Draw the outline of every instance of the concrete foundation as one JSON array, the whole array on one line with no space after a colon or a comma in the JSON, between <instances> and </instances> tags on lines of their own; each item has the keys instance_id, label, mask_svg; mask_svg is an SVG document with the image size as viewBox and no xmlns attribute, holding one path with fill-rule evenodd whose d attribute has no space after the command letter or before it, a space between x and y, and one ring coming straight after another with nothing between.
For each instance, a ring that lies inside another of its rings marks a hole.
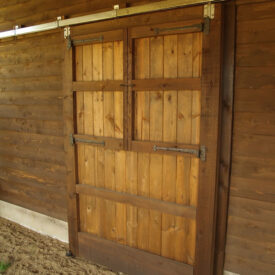
<instances>
[{"instance_id":1,"label":"concrete foundation","mask_svg":"<svg viewBox=\"0 0 275 275\"><path fill-rule=\"evenodd\" d=\"M62 221L30 210L8 203L0 200L0 216L8 220L12 221L32 230L44 235L60 240L60 241L68 243L68 226L67 222Z\"/></svg>"}]
</instances>

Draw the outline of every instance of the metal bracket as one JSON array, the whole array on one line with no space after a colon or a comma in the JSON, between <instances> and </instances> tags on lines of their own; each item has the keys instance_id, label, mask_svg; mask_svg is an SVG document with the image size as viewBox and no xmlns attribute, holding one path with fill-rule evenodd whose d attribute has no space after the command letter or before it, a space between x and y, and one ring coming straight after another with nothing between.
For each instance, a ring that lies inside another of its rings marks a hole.
<instances>
[{"instance_id":1,"label":"metal bracket","mask_svg":"<svg viewBox=\"0 0 275 275\"><path fill-rule=\"evenodd\" d=\"M68 257L75 258L75 257L72 252L71 250L70 250L66 252L66 256Z\"/></svg>"},{"instance_id":2,"label":"metal bracket","mask_svg":"<svg viewBox=\"0 0 275 275\"><path fill-rule=\"evenodd\" d=\"M202 162L206 161L206 147L205 146L201 146L200 149L200 156L199 156L201 160L202 161L204 161Z\"/></svg>"},{"instance_id":3,"label":"metal bracket","mask_svg":"<svg viewBox=\"0 0 275 275\"><path fill-rule=\"evenodd\" d=\"M67 49L70 49L72 46L72 42L70 36L70 27L65 27L64 30L64 39L68 40L67 41Z\"/></svg>"},{"instance_id":4,"label":"metal bracket","mask_svg":"<svg viewBox=\"0 0 275 275\"><path fill-rule=\"evenodd\" d=\"M70 143L72 146L76 143L75 142L73 134L70 134L69 139L70 139Z\"/></svg>"},{"instance_id":5,"label":"metal bracket","mask_svg":"<svg viewBox=\"0 0 275 275\"><path fill-rule=\"evenodd\" d=\"M207 4L205 4L204 7L204 18L208 18L207 17L211 19L214 19L215 13L215 4L209 3Z\"/></svg>"},{"instance_id":6,"label":"metal bracket","mask_svg":"<svg viewBox=\"0 0 275 275\"><path fill-rule=\"evenodd\" d=\"M196 24L187 26L171 28L155 28L154 31L156 35L157 35L162 32L177 31L183 31L183 30L196 28L200 31L204 30L203 29L203 25L201 22L200 24Z\"/></svg>"},{"instance_id":7,"label":"metal bracket","mask_svg":"<svg viewBox=\"0 0 275 275\"><path fill-rule=\"evenodd\" d=\"M200 150L196 149L184 148L166 147L160 147L156 145L153 146L153 151L165 151L176 152L192 154L197 155L195 156L199 158L203 161L207 160L206 159L206 147L201 145Z\"/></svg>"},{"instance_id":8,"label":"metal bracket","mask_svg":"<svg viewBox=\"0 0 275 275\"><path fill-rule=\"evenodd\" d=\"M66 38L70 37L70 27L65 27L64 30L64 39L68 39Z\"/></svg>"},{"instance_id":9,"label":"metal bracket","mask_svg":"<svg viewBox=\"0 0 275 275\"><path fill-rule=\"evenodd\" d=\"M71 145L75 145L76 142L84 143L88 143L98 145L103 145L104 147L105 143L104 141L93 140L80 138L73 137L75 136L72 133L69 138L70 138L70 143Z\"/></svg>"},{"instance_id":10,"label":"metal bracket","mask_svg":"<svg viewBox=\"0 0 275 275\"><path fill-rule=\"evenodd\" d=\"M214 19L215 13L215 4L209 3L204 5L204 34L209 34L210 30L210 20L213 19Z\"/></svg>"},{"instance_id":11,"label":"metal bracket","mask_svg":"<svg viewBox=\"0 0 275 275\"><path fill-rule=\"evenodd\" d=\"M72 45L76 46L77 45L86 43L99 42L103 42L104 40L104 36L100 36L98 37L93 38L89 39L77 40L72 40Z\"/></svg>"},{"instance_id":12,"label":"metal bracket","mask_svg":"<svg viewBox=\"0 0 275 275\"><path fill-rule=\"evenodd\" d=\"M75 46L87 43L98 42L103 42L104 40L104 36L97 37L89 39L77 40L72 40L70 36L70 35L65 37L65 28L64 30L64 37L67 41L67 48L69 49L73 46Z\"/></svg>"}]
</instances>

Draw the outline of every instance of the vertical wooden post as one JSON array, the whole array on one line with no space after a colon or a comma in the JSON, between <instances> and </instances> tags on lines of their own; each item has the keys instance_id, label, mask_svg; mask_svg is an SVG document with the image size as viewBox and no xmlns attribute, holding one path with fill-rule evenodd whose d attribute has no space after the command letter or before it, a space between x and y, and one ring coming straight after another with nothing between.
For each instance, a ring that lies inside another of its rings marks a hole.
<instances>
[{"instance_id":1,"label":"vertical wooden post","mask_svg":"<svg viewBox=\"0 0 275 275\"><path fill-rule=\"evenodd\" d=\"M221 135L221 147L220 154L219 175L218 198L217 223L217 227L215 257L215 274L219 275L223 274L225 252L227 225L227 220L229 196L230 175L231 169L232 136L233 118L233 107L234 85L235 45L236 13L236 8L235 1L231 1L224 4L224 29L223 27L224 38L223 49L224 47L223 60L222 85L222 112Z\"/></svg>"},{"instance_id":2,"label":"vertical wooden post","mask_svg":"<svg viewBox=\"0 0 275 275\"><path fill-rule=\"evenodd\" d=\"M72 87L73 75L73 52L72 48L67 49L67 44L65 40L64 47L64 56L63 79L63 107L64 129L64 133L65 139L64 146L66 157L67 186L67 200L68 202L67 207L68 215L69 237L69 242L70 252L74 255L78 255L78 238L77 240L79 223L78 220L78 198L76 192L76 182L75 159L75 149L72 145L70 141L70 135L74 133L74 99Z\"/></svg>"},{"instance_id":3,"label":"vertical wooden post","mask_svg":"<svg viewBox=\"0 0 275 275\"><path fill-rule=\"evenodd\" d=\"M207 151L206 162L200 161L199 185L198 192L197 225L196 251L195 262L195 268L194 273L197 275L213 275L215 238L216 220L217 174L218 167L219 145L220 106L221 97L220 94L221 75L222 27L222 4L215 4L215 18L210 20L210 30L209 34L204 34L203 39L202 66L202 88L201 111L201 123L200 144L206 146Z\"/></svg>"}]
</instances>

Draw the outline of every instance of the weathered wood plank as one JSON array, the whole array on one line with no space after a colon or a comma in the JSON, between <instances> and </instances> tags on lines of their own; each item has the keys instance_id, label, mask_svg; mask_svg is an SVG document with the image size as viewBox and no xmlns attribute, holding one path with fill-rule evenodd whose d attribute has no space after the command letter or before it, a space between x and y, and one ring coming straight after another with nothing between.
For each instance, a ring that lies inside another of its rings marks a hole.
<instances>
[{"instance_id":1,"label":"weathered wood plank","mask_svg":"<svg viewBox=\"0 0 275 275\"><path fill-rule=\"evenodd\" d=\"M133 274L142 274L147 275L156 274L163 275L168 273L172 275L180 274L193 275L193 267L176 261L171 260L140 250L102 239L90 234L79 232L80 248L80 256L85 257L91 260L110 267L115 270Z\"/></svg>"}]
</instances>

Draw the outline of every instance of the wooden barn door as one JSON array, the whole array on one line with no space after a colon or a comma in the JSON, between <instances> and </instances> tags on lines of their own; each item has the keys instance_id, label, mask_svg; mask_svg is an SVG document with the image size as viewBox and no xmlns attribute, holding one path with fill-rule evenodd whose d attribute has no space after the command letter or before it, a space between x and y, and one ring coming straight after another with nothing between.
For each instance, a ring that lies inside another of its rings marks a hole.
<instances>
[{"instance_id":1,"label":"wooden barn door","mask_svg":"<svg viewBox=\"0 0 275 275\"><path fill-rule=\"evenodd\" d=\"M216 166L207 164L205 145L209 148L210 141L201 132L211 130L208 120L200 115L206 104L214 104L217 100L202 93L203 78L202 71L203 26L201 21L190 26L183 22L133 28L96 34L84 39L71 41L72 49L68 51L65 66L73 65L67 72L74 80L65 87L74 92L74 96L65 107L65 115L71 111L74 115L74 124L66 128L72 129L71 142L74 149L68 149L67 159L70 166L69 173L69 218L73 225L70 230L70 243L74 253L118 270L135 274L194 274L194 265L199 264L201 250L197 231L199 226L205 225L203 218L198 222L198 217L209 210L198 211L199 198L205 196L197 193L208 187L199 188L205 169L213 169L209 171L214 175ZM205 140L206 144L202 143L201 137Z\"/></svg>"}]
</instances>

